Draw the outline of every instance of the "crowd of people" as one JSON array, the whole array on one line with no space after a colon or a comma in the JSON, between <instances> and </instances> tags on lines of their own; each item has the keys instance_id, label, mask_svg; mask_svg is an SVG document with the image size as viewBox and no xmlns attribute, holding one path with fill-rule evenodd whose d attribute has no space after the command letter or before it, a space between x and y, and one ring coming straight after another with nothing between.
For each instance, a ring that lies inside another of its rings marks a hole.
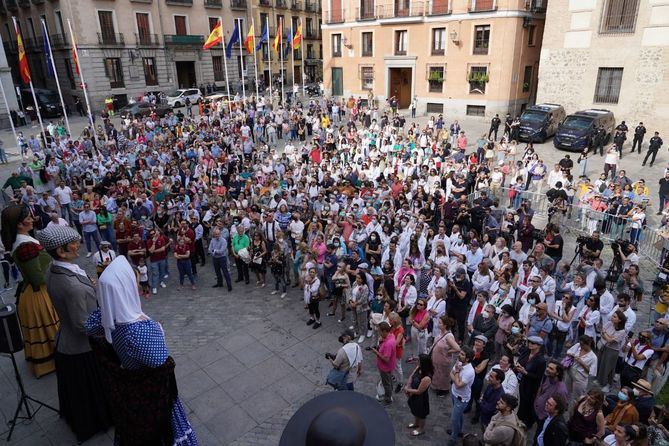
<instances>
[{"instance_id":1,"label":"crowd of people","mask_svg":"<svg viewBox=\"0 0 669 446\"><path fill-rule=\"evenodd\" d=\"M447 124L443 116L431 116L425 125L410 122L390 109L363 106L360 100L318 98L293 106L252 98L203 104L200 116L184 116L181 112L125 119L115 125L105 113L97 130L87 127L79 138L71 138L55 130L46 136L47 148L31 145L32 158L13 173L4 186L13 188L15 205L3 212L3 243L23 276L18 306L26 344L26 355L37 377L56 369L60 383L72 383L72 377L59 374L64 352L54 354L56 327L65 325L67 309L51 300L43 281L50 254L56 267L79 273L74 262L81 239L103 285L97 289L100 310L83 312L75 323L78 331L107 340L125 368L159 367L169 362L161 331L141 310L140 298L153 299L167 287L176 265L179 286L212 287L212 293L228 293L255 287L284 300L292 287L301 289L306 324L318 331L326 317L341 325L341 351L327 356L332 368L326 382L338 390L354 390L364 360L374 359L379 373L376 398L385 406L397 405L397 396L403 391L414 419L406 428L415 437L429 431L430 398L449 398L452 403L448 444L453 446L462 437L465 414L471 413L472 428L464 440L493 445L595 443L623 445L669 443L669 409L655 405L654 397L667 381L669 350L669 319L660 288L650 327L635 310L652 286L639 277L638 235L650 194L642 179L634 183L613 162L592 185L585 175L588 154L582 154L576 167L568 155L550 171L530 143L524 148L514 139L513 121L498 136L495 128L472 143L458 122ZM618 202L608 225L594 224L590 235L579 241L578 263L569 260L560 224L578 203L603 212ZM612 278L602 258L605 246L599 236L619 230L622 242L612 249L620 275ZM189 444L196 442L178 400L172 400L174 436ZM526 192L546 193L553 209L547 224L535 212ZM145 331L157 338L143 355L123 350L127 339L139 340ZM216 282L203 284L197 271L211 262ZM69 228L66 243L57 245L47 235ZM637 223L627 235L615 217ZM109 303L114 292L123 296L124 305ZM582 176L575 182L573 172L580 167ZM597 204L606 193L609 205ZM32 235L44 233L41 243Z\"/></svg>"}]
</instances>

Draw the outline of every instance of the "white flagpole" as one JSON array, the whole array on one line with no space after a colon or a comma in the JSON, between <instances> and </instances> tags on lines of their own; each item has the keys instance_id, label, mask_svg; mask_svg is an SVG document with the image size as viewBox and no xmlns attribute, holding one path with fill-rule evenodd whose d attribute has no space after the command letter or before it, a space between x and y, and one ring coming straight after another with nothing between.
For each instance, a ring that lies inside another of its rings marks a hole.
<instances>
[{"instance_id":1,"label":"white flagpole","mask_svg":"<svg viewBox=\"0 0 669 446\"><path fill-rule=\"evenodd\" d=\"M244 73L244 56L243 51L242 38L243 32L241 24L241 19L236 19L238 24L239 36L240 58L241 69L242 85L243 99L246 100L245 82Z\"/></svg>"},{"instance_id":2,"label":"white flagpole","mask_svg":"<svg viewBox=\"0 0 669 446\"><path fill-rule=\"evenodd\" d=\"M87 107L87 111L90 125L92 130L94 140L97 142L97 150L100 150L99 141L95 127L89 99L87 91L87 86L83 76L83 71L81 61L79 57L78 50L75 37L72 28L70 18L67 19L68 27L71 37L73 49L77 60L78 69L82 87Z\"/></svg>"},{"instance_id":3,"label":"white flagpole","mask_svg":"<svg viewBox=\"0 0 669 446\"><path fill-rule=\"evenodd\" d=\"M39 104L37 100L32 81L31 76L29 84L31 91L33 99L33 107L36 112L40 126L42 137L42 141L44 145L44 148L46 148L46 136L41 115L39 108ZM17 23L16 19L17 18L13 16L12 18L15 30L17 36L20 34ZM27 62L27 57L25 54L25 45L23 45L23 38L21 34L21 41L23 46L24 56Z\"/></svg>"},{"instance_id":4,"label":"white flagpole","mask_svg":"<svg viewBox=\"0 0 669 446\"><path fill-rule=\"evenodd\" d=\"M222 38L221 42L223 50L223 57L225 73L225 77L227 96L227 101L229 108L230 115L232 113L229 81L227 65L227 55L225 41L225 37L221 30Z\"/></svg>"},{"instance_id":5,"label":"white flagpole","mask_svg":"<svg viewBox=\"0 0 669 446\"><path fill-rule=\"evenodd\" d=\"M251 19L253 32L253 45L254 65L255 75L256 97L256 101L260 100L259 99L258 73L257 54L256 45L256 41L255 32L256 32L254 24L254 18L252 15Z\"/></svg>"},{"instance_id":6,"label":"white flagpole","mask_svg":"<svg viewBox=\"0 0 669 446\"><path fill-rule=\"evenodd\" d=\"M284 80L284 68L283 45L283 18L280 18L281 39L280 40L280 70L281 92L281 101L282 105L285 101Z\"/></svg>"},{"instance_id":7,"label":"white flagpole","mask_svg":"<svg viewBox=\"0 0 669 446\"><path fill-rule=\"evenodd\" d=\"M290 46L291 55L292 73L292 90L294 93L295 89L295 70L294 66L295 62L294 57L294 49L291 41L286 44ZM291 19L291 38L294 39L294 35L293 22ZM296 101L296 98L293 98L293 101Z\"/></svg>"},{"instance_id":8,"label":"white flagpole","mask_svg":"<svg viewBox=\"0 0 669 446\"><path fill-rule=\"evenodd\" d=\"M56 83L63 111L63 114L68 132L71 137L71 131L68 117L66 112L66 108L63 97L61 88L58 77L57 70L51 47L50 38L48 34L45 21L41 18L42 28L48 47L52 69L54 73Z\"/></svg>"},{"instance_id":9,"label":"white flagpole","mask_svg":"<svg viewBox=\"0 0 669 446\"><path fill-rule=\"evenodd\" d=\"M268 81L269 87L270 103L273 97L272 86L272 75L271 54L271 50L272 50L270 42L269 29L269 16L267 16L266 19L267 41L268 57L268 64L269 79Z\"/></svg>"},{"instance_id":10,"label":"white flagpole","mask_svg":"<svg viewBox=\"0 0 669 446\"><path fill-rule=\"evenodd\" d=\"M301 60L301 70L302 86L303 98L306 98L305 79L305 69L304 46L304 36L302 35L300 40ZM303 32L302 24L301 19L299 19L300 27L300 31Z\"/></svg>"},{"instance_id":11,"label":"white flagpole","mask_svg":"<svg viewBox=\"0 0 669 446\"><path fill-rule=\"evenodd\" d=\"M11 128L14 138L14 140L21 155L22 160L25 160L25 155L21 149L18 145L18 139L15 127L13 121L10 108L6 96L4 87L2 83L2 79L0 77L0 91L2 95L3 100L6 106L9 120Z\"/></svg>"}]
</instances>

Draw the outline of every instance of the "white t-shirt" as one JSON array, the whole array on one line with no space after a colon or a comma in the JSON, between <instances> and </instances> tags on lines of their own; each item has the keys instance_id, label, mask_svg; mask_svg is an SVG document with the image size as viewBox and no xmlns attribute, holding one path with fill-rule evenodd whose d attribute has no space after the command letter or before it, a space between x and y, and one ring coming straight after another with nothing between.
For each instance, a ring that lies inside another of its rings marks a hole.
<instances>
[{"instance_id":1,"label":"white t-shirt","mask_svg":"<svg viewBox=\"0 0 669 446\"><path fill-rule=\"evenodd\" d=\"M460 378L463 383L463 386L459 388L452 382L451 391L456 398L459 396L464 403L468 402L471 398L471 388L475 378L475 371L473 366L469 363L461 367Z\"/></svg>"},{"instance_id":2,"label":"white t-shirt","mask_svg":"<svg viewBox=\"0 0 669 446\"><path fill-rule=\"evenodd\" d=\"M597 357L595 353L591 351L582 356L578 356L580 355L581 348L579 343L575 343L572 347L568 349L567 354L571 355L575 357L579 357L581 361L585 363L589 369L589 373L586 373L584 368L580 364L575 361L572 364L571 369L585 377L588 375L593 376L597 376L597 363L598 365Z\"/></svg>"},{"instance_id":3,"label":"white t-shirt","mask_svg":"<svg viewBox=\"0 0 669 446\"><path fill-rule=\"evenodd\" d=\"M650 359L654 352L653 348L651 346L639 345L638 343L633 345L628 344L630 349L624 354L625 361L630 365L639 369L643 369L648 359ZM631 350L633 348L636 353L644 356L644 359L636 360L632 354Z\"/></svg>"},{"instance_id":4,"label":"white t-shirt","mask_svg":"<svg viewBox=\"0 0 669 446\"><path fill-rule=\"evenodd\" d=\"M65 186L64 188L59 187L55 188L53 194L59 201L61 205L65 205L70 203L71 201L72 191L70 187L69 186Z\"/></svg>"}]
</instances>

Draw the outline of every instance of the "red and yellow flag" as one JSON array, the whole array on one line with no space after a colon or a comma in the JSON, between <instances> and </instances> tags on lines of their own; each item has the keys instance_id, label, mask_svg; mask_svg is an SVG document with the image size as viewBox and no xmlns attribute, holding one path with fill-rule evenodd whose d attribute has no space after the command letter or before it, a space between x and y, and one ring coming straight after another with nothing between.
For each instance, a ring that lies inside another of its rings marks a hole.
<instances>
[{"instance_id":1,"label":"red and yellow flag","mask_svg":"<svg viewBox=\"0 0 669 446\"><path fill-rule=\"evenodd\" d=\"M248 54L253 54L255 49L254 46L254 28L253 24L252 24L249 29L248 33L244 41L244 45L247 50Z\"/></svg>"},{"instance_id":2,"label":"red and yellow flag","mask_svg":"<svg viewBox=\"0 0 669 446\"><path fill-rule=\"evenodd\" d=\"M216 25L212 30L210 35L207 40L203 46L203 49L209 49L216 45L221 43L223 37L221 20L220 19Z\"/></svg>"},{"instance_id":3,"label":"red and yellow flag","mask_svg":"<svg viewBox=\"0 0 669 446\"><path fill-rule=\"evenodd\" d=\"M280 19L276 35L276 36L272 45L274 51L279 52L280 50L280 46L282 38L282 27L283 23Z\"/></svg>"},{"instance_id":4,"label":"red and yellow flag","mask_svg":"<svg viewBox=\"0 0 669 446\"><path fill-rule=\"evenodd\" d=\"M297 29L293 37L292 42L292 48L294 49L298 49L302 40L302 28L301 23L298 23Z\"/></svg>"},{"instance_id":5,"label":"red and yellow flag","mask_svg":"<svg viewBox=\"0 0 669 446\"><path fill-rule=\"evenodd\" d=\"M31 81L31 76L29 67L21 35L15 22L15 29L17 41L18 54L19 62L19 70L22 80L24 84L29 84Z\"/></svg>"}]
</instances>

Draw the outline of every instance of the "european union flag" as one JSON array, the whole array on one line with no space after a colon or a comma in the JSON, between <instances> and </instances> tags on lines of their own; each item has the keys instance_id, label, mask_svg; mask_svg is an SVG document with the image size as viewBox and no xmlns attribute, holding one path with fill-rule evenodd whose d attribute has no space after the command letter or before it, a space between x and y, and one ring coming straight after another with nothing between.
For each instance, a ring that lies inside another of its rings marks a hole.
<instances>
[{"instance_id":1,"label":"european union flag","mask_svg":"<svg viewBox=\"0 0 669 446\"><path fill-rule=\"evenodd\" d=\"M53 70L51 55L51 51L48 38L47 37L47 33L43 26L43 43L47 69L48 77L54 78L55 74Z\"/></svg>"},{"instance_id":2,"label":"european union flag","mask_svg":"<svg viewBox=\"0 0 669 446\"><path fill-rule=\"evenodd\" d=\"M230 38L226 47L226 56L228 59L232 57L232 49L234 44L241 44L240 35L239 29L236 22L231 38L230 36Z\"/></svg>"},{"instance_id":3,"label":"european union flag","mask_svg":"<svg viewBox=\"0 0 669 446\"><path fill-rule=\"evenodd\" d=\"M268 24L266 24L261 35L259 40L256 45L256 51L260 51L262 47L262 44L269 41L269 29L267 25Z\"/></svg>"}]
</instances>

